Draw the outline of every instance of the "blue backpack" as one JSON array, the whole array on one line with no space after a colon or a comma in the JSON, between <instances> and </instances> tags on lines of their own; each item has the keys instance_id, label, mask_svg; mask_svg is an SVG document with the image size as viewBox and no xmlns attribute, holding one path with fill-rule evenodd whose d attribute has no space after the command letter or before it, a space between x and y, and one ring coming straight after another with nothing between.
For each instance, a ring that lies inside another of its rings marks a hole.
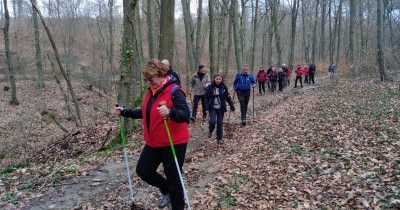
<instances>
[{"instance_id":1,"label":"blue backpack","mask_svg":"<svg viewBox=\"0 0 400 210\"><path fill-rule=\"evenodd\" d=\"M186 121L188 125L190 122L190 120L192 116L192 111L191 113L190 107L187 101L185 99L186 105L186 107L189 111L189 116L187 117L187 121ZM180 86L176 84L175 83L171 90L171 92L172 98L174 93L179 87L180 89ZM186 97L186 94L182 91L185 95Z\"/></svg>"}]
</instances>

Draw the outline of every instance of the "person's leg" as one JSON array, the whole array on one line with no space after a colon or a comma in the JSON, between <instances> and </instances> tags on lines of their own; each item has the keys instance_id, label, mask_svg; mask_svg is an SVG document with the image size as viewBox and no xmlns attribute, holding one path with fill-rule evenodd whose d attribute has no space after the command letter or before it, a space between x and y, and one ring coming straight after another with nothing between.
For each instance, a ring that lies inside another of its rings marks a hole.
<instances>
[{"instance_id":1,"label":"person's leg","mask_svg":"<svg viewBox=\"0 0 400 210\"><path fill-rule=\"evenodd\" d=\"M271 80L267 79L267 86L270 91L271 88L270 81Z\"/></svg>"},{"instance_id":2,"label":"person's leg","mask_svg":"<svg viewBox=\"0 0 400 210\"><path fill-rule=\"evenodd\" d=\"M246 117L247 107L245 94L242 92L237 92L238 98L240 105L241 117L242 123L245 122L246 122Z\"/></svg>"},{"instance_id":3,"label":"person's leg","mask_svg":"<svg viewBox=\"0 0 400 210\"><path fill-rule=\"evenodd\" d=\"M172 209L175 210L183 210L185 206L185 203L183 190L179 176L173 156L170 147L163 147L162 152L162 159L164 171L167 179L167 183L168 191L170 194ZM178 145L174 145L175 150L179 166L179 169L182 173L182 167L183 167L187 144L180 144Z\"/></svg>"},{"instance_id":4,"label":"person's leg","mask_svg":"<svg viewBox=\"0 0 400 210\"><path fill-rule=\"evenodd\" d=\"M136 167L136 172L141 179L147 183L155 187L159 188L162 194L165 195L169 193L168 189L166 179L158 173L157 174L157 170L158 166L162 163L160 151L154 148L152 148L147 145L146 144L141 154Z\"/></svg>"},{"instance_id":5,"label":"person's leg","mask_svg":"<svg viewBox=\"0 0 400 210\"><path fill-rule=\"evenodd\" d=\"M213 137L212 136L212 134L215 128L217 118L216 111L215 109L211 109L209 112L210 117L209 126L209 138Z\"/></svg>"},{"instance_id":6,"label":"person's leg","mask_svg":"<svg viewBox=\"0 0 400 210\"><path fill-rule=\"evenodd\" d=\"M193 109L192 116L195 120L196 118L198 105L200 98L200 96L196 95L194 97L193 103L193 107L192 111Z\"/></svg>"},{"instance_id":7,"label":"person's leg","mask_svg":"<svg viewBox=\"0 0 400 210\"><path fill-rule=\"evenodd\" d=\"M300 77L300 83L302 88L303 88L302 77Z\"/></svg>"},{"instance_id":8,"label":"person's leg","mask_svg":"<svg viewBox=\"0 0 400 210\"><path fill-rule=\"evenodd\" d=\"M217 141L218 143L222 143L223 131L223 124L224 112L220 109L216 111L217 119Z\"/></svg>"},{"instance_id":9,"label":"person's leg","mask_svg":"<svg viewBox=\"0 0 400 210\"><path fill-rule=\"evenodd\" d=\"M265 81L261 83L262 85L262 90L265 95Z\"/></svg>"},{"instance_id":10,"label":"person's leg","mask_svg":"<svg viewBox=\"0 0 400 210\"><path fill-rule=\"evenodd\" d=\"M262 87L261 86L261 82L258 82L259 92L260 96L261 94Z\"/></svg>"},{"instance_id":11,"label":"person's leg","mask_svg":"<svg viewBox=\"0 0 400 210\"><path fill-rule=\"evenodd\" d=\"M294 88L297 88L297 83L299 79L299 77L297 75L295 79L295 84Z\"/></svg>"},{"instance_id":12,"label":"person's leg","mask_svg":"<svg viewBox=\"0 0 400 210\"><path fill-rule=\"evenodd\" d=\"M202 95L201 97L200 95L202 107L202 112L203 114L202 113L203 119L205 119L207 115L206 111L205 96L206 95Z\"/></svg>"}]
</instances>

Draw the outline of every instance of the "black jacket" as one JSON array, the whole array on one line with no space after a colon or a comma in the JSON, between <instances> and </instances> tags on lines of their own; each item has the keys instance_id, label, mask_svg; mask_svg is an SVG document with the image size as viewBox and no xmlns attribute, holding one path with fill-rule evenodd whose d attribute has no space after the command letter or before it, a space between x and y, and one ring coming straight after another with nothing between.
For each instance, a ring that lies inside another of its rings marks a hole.
<instances>
[{"instance_id":1,"label":"black jacket","mask_svg":"<svg viewBox=\"0 0 400 210\"><path fill-rule=\"evenodd\" d=\"M181 86L181 82L179 77L177 73L171 68L167 71L167 75L169 75L171 79L171 80L175 81L177 85Z\"/></svg>"},{"instance_id":2,"label":"black jacket","mask_svg":"<svg viewBox=\"0 0 400 210\"><path fill-rule=\"evenodd\" d=\"M225 101L227 101L229 104L232 111L236 110L235 109L233 102L229 94L228 89L225 85L221 85L217 86L214 82L213 84L209 85L206 90L205 97L206 110L209 111L215 108L212 106L214 105L214 101L216 97L219 97L219 100L221 104L221 111L222 109L225 113L227 110ZM216 87L218 87L220 91L221 91L219 95L215 95L215 91Z\"/></svg>"}]
</instances>

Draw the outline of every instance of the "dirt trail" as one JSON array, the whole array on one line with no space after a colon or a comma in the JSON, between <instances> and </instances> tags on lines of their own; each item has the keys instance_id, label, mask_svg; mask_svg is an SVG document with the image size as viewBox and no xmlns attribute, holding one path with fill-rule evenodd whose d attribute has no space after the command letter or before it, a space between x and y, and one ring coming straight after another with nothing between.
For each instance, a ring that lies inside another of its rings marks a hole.
<instances>
[{"instance_id":1,"label":"dirt trail","mask_svg":"<svg viewBox=\"0 0 400 210\"><path fill-rule=\"evenodd\" d=\"M84 209L88 207L112 207L118 205L128 209L129 192L126 175L126 170L122 157L120 161L107 162L91 171L88 176L79 176L67 181L63 181L39 198L35 198L25 202L25 207L22 209ZM218 169L214 163L226 158L227 154L234 152L236 147L240 147L233 138L243 138L247 135L246 131L246 127L241 127L239 123L239 107L237 99L235 99L235 105L238 111L230 116L230 123L224 124L224 134L225 144L222 146L218 146L215 139L211 139L207 138L208 128L208 123L204 121L198 120L195 124L190 124L191 138L188 148L184 170L184 178L187 184L190 198L197 191L204 191L210 181L215 179L218 175ZM263 129L265 125L261 122L257 122L257 116L273 114L273 107L283 103L291 97L310 89L317 87L318 85L305 86L305 88L297 89L287 88L281 93L268 93L265 95L255 95L255 121L252 121L253 112L252 107L252 97L250 101L248 116L250 122L248 126L253 126L259 129ZM150 209L154 209L158 200L159 192L154 188L142 182L135 173L135 169L139 153L129 156L130 169L133 175L135 198L135 203ZM228 117L228 112L225 117L225 123Z\"/></svg>"}]
</instances>

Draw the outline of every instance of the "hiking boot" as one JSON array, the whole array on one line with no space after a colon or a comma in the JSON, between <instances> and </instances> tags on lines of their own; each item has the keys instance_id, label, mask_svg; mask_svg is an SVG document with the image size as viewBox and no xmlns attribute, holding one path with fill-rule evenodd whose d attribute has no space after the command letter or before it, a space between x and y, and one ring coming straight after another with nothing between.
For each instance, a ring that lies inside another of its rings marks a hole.
<instances>
[{"instance_id":1,"label":"hiking boot","mask_svg":"<svg viewBox=\"0 0 400 210\"><path fill-rule=\"evenodd\" d=\"M196 119L197 118L191 117L192 124L193 123L194 123Z\"/></svg>"},{"instance_id":2,"label":"hiking boot","mask_svg":"<svg viewBox=\"0 0 400 210\"><path fill-rule=\"evenodd\" d=\"M212 133L210 131L208 134L208 138L211 138L212 137Z\"/></svg>"},{"instance_id":3,"label":"hiking boot","mask_svg":"<svg viewBox=\"0 0 400 210\"><path fill-rule=\"evenodd\" d=\"M246 125L246 121L242 121L241 125L244 126Z\"/></svg>"},{"instance_id":4,"label":"hiking boot","mask_svg":"<svg viewBox=\"0 0 400 210\"><path fill-rule=\"evenodd\" d=\"M217 142L219 145L223 144L223 143L222 139L218 139Z\"/></svg>"},{"instance_id":5,"label":"hiking boot","mask_svg":"<svg viewBox=\"0 0 400 210\"><path fill-rule=\"evenodd\" d=\"M167 207L170 203L171 202L170 195L171 194L166 194L168 195L164 195L162 196L158 205L158 208L162 209L163 208Z\"/></svg>"}]
</instances>

